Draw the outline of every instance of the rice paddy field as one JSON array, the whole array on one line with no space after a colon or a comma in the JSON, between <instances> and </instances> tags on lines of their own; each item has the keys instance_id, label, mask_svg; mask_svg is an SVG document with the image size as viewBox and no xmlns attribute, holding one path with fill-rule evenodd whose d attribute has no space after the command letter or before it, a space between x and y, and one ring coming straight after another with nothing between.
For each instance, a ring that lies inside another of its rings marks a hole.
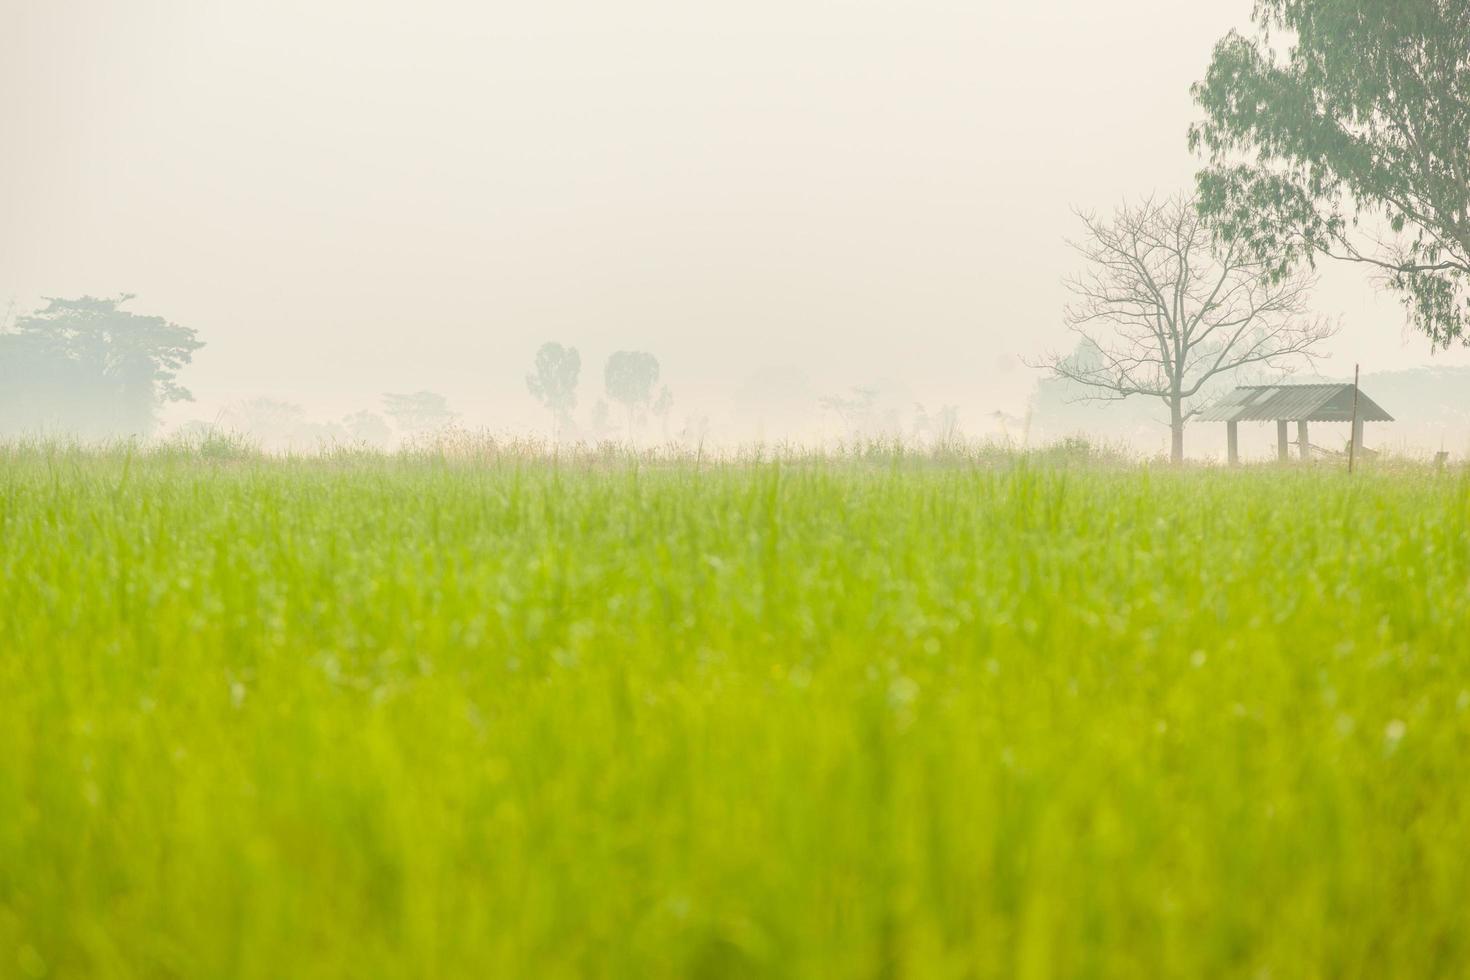
<instances>
[{"instance_id":1,"label":"rice paddy field","mask_svg":"<svg viewBox=\"0 0 1470 980\"><path fill-rule=\"evenodd\" d=\"M1470 481L1464 473L1384 467L1349 478L1338 468L1163 469L995 454L930 458L899 453L718 462L432 454L306 458L28 446L0 449L0 977L211 978L364 977L921 977L1437 977L1470 975Z\"/></svg>"}]
</instances>

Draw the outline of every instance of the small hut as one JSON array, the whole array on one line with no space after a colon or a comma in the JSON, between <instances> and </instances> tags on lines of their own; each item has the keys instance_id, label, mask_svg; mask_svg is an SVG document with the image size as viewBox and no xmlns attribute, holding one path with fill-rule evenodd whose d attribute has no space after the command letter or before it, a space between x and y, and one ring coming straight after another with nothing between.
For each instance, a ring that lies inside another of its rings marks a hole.
<instances>
[{"instance_id":1,"label":"small hut","mask_svg":"<svg viewBox=\"0 0 1470 980\"><path fill-rule=\"evenodd\" d=\"M1364 422L1394 421L1389 414L1353 384L1320 384L1272 385L1241 386L1198 415L1201 421L1223 421L1227 424L1228 455L1231 466L1239 462L1237 425L1242 421L1273 421L1277 422L1278 458L1283 461L1288 458L1288 423L1296 422L1300 455L1303 460L1310 459L1309 422L1354 422L1351 438L1357 449L1362 451Z\"/></svg>"}]
</instances>

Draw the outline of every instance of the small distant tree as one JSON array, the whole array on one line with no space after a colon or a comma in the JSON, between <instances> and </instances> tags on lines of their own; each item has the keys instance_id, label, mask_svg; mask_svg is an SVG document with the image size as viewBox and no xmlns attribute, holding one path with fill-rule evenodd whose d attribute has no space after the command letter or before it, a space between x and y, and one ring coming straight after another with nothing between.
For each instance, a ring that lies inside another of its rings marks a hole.
<instances>
[{"instance_id":1,"label":"small distant tree","mask_svg":"<svg viewBox=\"0 0 1470 980\"><path fill-rule=\"evenodd\" d=\"M387 445L391 439L392 433L388 423L377 413L364 410L346 416L343 420L342 425L349 439L356 443L374 447L382 447Z\"/></svg>"},{"instance_id":2,"label":"small distant tree","mask_svg":"<svg viewBox=\"0 0 1470 980\"><path fill-rule=\"evenodd\" d=\"M849 395L839 395L825 396L820 399L821 406L837 415L849 439L855 439L871 434L876 428L877 405L880 392L878 386L854 386Z\"/></svg>"},{"instance_id":3,"label":"small distant tree","mask_svg":"<svg viewBox=\"0 0 1470 980\"><path fill-rule=\"evenodd\" d=\"M576 348L565 347L555 342L547 342L540 347L536 354L534 371L525 378L528 390L552 415L554 438L559 441L565 431L571 426L572 412L576 405L576 391L580 370L580 356Z\"/></svg>"},{"instance_id":4,"label":"small distant tree","mask_svg":"<svg viewBox=\"0 0 1470 980\"><path fill-rule=\"evenodd\" d=\"M1301 271L1281 275L1242 243L1216 239L1205 226L1193 199L1178 196L1119 208L1110 221L1079 212L1087 237L1071 244L1087 262L1087 270L1067 283L1075 299L1065 312L1069 327L1087 341L1095 359L1053 355L1037 365L1081 385L1091 399L1116 400L1139 395L1161 399L1169 411L1172 462L1182 462L1187 404L1211 379L1254 365L1281 368L1314 355L1314 347L1335 332L1324 320L1308 316L1307 298L1315 278Z\"/></svg>"},{"instance_id":5,"label":"small distant tree","mask_svg":"<svg viewBox=\"0 0 1470 980\"><path fill-rule=\"evenodd\" d=\"M626 413L629 443L634 439L634 423L638 414L648 409L660 372L658 360L649 353L638 351L618 351L610 356L605 367L605 390L610 399L623 405Z\"/></svg>"},{"instance_id":6,"label":"small distant tree","mask_svg":"<svg viewBox=\"0 0 1470 980\"><path fill-rule=\"evenodd\" d=\"M392 418L400 430L411 435L429 432L445 427L457 417L457 413L450 410L444 396L427 391L419 391L411 394L396 394L390 393L383 395L384 414Z\"/></svg>"},{"instance_id":7,"label":"small distant tree","mask_svg":"<svg viewBox=\"0 0 1470 980\"><path fill-rule=\"evenodd\" d=\"M0 425L17 430L47 428L86 434L147 434L155 427L158 408L168 402L193 400L189 391L177 383L177 374L203 345L195 331L155 316L139 315L121 308L134 297L126 294L113 298L50 299L42 310L16 319L11 328L0 334Z\"/></svg>"}]
</instances>

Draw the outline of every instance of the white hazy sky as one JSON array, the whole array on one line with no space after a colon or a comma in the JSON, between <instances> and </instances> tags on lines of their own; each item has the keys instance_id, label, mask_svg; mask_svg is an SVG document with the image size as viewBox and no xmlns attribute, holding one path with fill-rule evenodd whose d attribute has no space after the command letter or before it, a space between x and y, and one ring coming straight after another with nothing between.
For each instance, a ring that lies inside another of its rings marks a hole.
<instances>
[{"instance_id":1,"label":"white hazy sky","mask_svg":"<svg viewBox=\"0 0 1470 980\"><path fill-rule=\"evenodd\" d=\"M992 409L1020 412L1036 376L1019 358L1069 343L1060 322L1072 206L1109 209L1122 198L1189 186L1195 167L1184 134L1195 113L1188 94L1219 35L1246 23L1252 0L746 0L723 3L664 0L394 0L0 0L0 293L27 307L45 295L137 293L133 307L197 328L208 344L183 378L199 399L170 417L204 417L245 396L268 395L303 403L319 418L374 405L383 390L438 389L474 423L518 430L544 422L522 381L537 345L552 338L582 349L584 410L600 391L603 359L619 347L654 351L682 410L727 416L732 394L757 369L797 364L818 394L888 378L928 404L958 403L971 431L984 430ZM1324 373L1428 364L1427 345L1405 332L1399 304L1375 293L1356 269L1329 269L1317 305L1344 325ZM1433 363L1470 364L1463 349Z\"/></svg>"}]
</instances>

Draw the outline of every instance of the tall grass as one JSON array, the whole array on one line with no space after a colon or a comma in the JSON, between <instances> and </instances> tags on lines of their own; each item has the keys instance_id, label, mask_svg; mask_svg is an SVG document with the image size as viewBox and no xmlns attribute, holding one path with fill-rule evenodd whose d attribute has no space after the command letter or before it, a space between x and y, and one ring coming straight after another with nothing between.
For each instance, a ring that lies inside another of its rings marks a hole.
<instances>
[{"instance_id":1,"label":"tall grass","mask_svg":"<svg viewBox=\"0 0 1470 980\"><path fill-rule=\"evenodd\" d=\"M609 454L330 454L320 459L273 459L251 451L69 450L32 445L0 452L0 977L643 977L1450 976L1470 969L1470 480L1408 467L1347 478L1335 469L1163 470L1030 458L877 454L648 462Z\"/></svg>"}]
</instances>

